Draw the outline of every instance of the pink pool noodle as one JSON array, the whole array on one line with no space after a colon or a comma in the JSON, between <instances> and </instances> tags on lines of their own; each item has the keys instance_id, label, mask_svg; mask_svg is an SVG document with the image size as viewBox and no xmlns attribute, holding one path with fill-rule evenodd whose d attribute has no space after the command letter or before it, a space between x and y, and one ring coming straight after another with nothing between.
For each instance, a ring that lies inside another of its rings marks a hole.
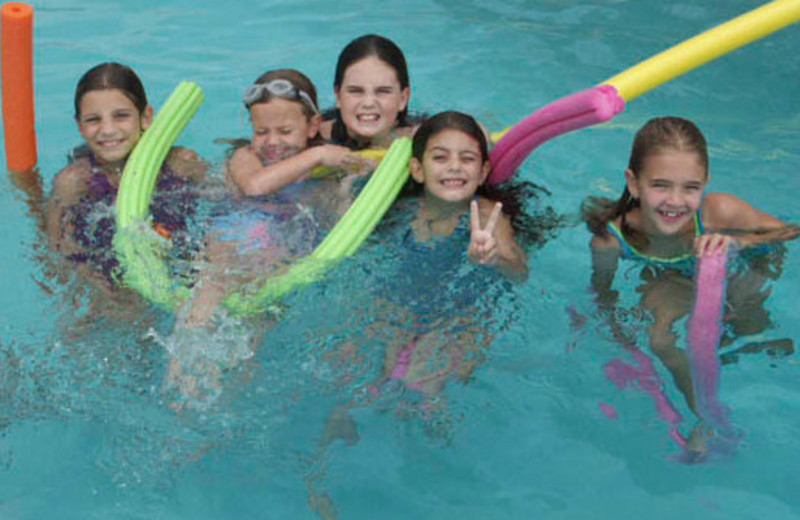
<instances>
[{"instance_id":1,"label":"pink pool noodle","mask_svg":"<svg viewBox=\"0 0 800 520\"><path fill-rule=\"evenodd\" d=\"M606 378L614 383L621 389L635 382L646 393L652 398L658 413L669 425L669 435L681 447L686 447L686 438L680 433L678 426L682 421L682 417L673 404L663 392L661 380L653 365L652 360L638 348L627 346L639 366L633 365L618 358L610 361L604 367Z\"/></svg>"},{"instance_id":2,"label":"pink pool noodle","mask_svg":"<svg viewBox=\"0 0 800 520\"><path fill-rule=\"evenodd\" d=\"M720 365L717 353L721 332L721 324L725 290L727 253L701 256L699 260L696 275L694 308L688 322L688 356L691 364L693 386L697 413L708 425L723 432L731 432L726 409L718 399L718 394L720 375Z\"/></svg>"},{"instance_id":3,"label":"pink pool noodle","mask_svg":"<svg viewBox=\"0 0 800 520\"><path fill-rule=\"evenodd\" d=\"M552 138L574 130L609 120L624 109L625 102L612 85L600 85L559 99L538 110L525 118L511 129L493 148L490 153L492 171L487 182L491 184L499 184L509 180L515 171L537 146Z\"/></svg>"}]
</instances>

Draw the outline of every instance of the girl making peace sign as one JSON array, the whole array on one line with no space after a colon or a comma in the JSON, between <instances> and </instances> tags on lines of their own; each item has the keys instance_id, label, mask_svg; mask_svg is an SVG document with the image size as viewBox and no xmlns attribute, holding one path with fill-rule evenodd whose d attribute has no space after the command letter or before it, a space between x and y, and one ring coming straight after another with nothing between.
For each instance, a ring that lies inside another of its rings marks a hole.
<instances>
[{"instance_id":1,"label":"girl making peace sign","mask_svg":"<svg viewBox=\"0 0 800 520\"><path fill-rule=\"evenodd\" d=\"M414 237L418 243L451 236L460 230L466 231L466 209L470 208L470 239L467 256L471 262L492 265L505 274L522 279L527 277L526 255L517 242L510 218L502 212L502 204L479 194L490 171L487 142L484 132L471 116L457 112L441 112L423 123L414 136L410 172L413 180L425 190L417 213L411 225ZM486 226L481 228L481 221L486 222Z\"/></svg>"}]
</instances>

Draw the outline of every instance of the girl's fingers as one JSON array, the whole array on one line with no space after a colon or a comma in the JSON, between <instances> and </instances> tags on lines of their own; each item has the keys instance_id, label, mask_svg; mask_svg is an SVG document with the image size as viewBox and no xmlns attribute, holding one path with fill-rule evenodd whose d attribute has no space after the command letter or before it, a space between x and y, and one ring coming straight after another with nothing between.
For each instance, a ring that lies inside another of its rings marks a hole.
<instances>
[{"instance_id":1,"label":"girl's fingers","mask_svg":"<svg viewBox=\"0 0 800 520\"><path fill-rule=\"evenodd\" d=\"M472 200L470 204L470 227L473 232L481 230L480 223L480 218L478 208L478 204L476 200Z\"/></svg>"},{"instance_id":2,"label":"girl's fingers","mask_svg":"<svg viewBox=\"0 0 800 520\"><path fill-rule=\"evenodd\" d=\"M495 228L499 219L500 214L502 209L502 203L497 202L494 207L491 214L485 230L488 234L493 234Z\"/></svg>"}]
</instances>

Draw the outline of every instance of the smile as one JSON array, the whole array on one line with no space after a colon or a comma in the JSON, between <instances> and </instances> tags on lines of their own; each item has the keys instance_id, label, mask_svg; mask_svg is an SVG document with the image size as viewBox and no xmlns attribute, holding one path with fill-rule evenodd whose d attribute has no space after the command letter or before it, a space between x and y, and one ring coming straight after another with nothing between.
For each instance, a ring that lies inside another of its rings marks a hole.
<instances>
[{"instance_id":1,"label":"smile","mask_svg":"<svg viewBox=\"0 0 800 520\"><path fill-rule=\"evenodd\" d=\"M359 115L357 116L357 120L362 123L375 123L379 121L380 119L380 115L378 114L362 114L364 115Z\"/></svg>"},{"instance_id":2,"label":"smile","mask_svg":"<svg viewBox=\"0 0 800 520\"><path fill-rule=\"evenodd\" d=\"M467 181L463 179L444 179L440 181L442 185L446 186L447 187L461 187L467 184Z\"/></svg>"}]
</instances>

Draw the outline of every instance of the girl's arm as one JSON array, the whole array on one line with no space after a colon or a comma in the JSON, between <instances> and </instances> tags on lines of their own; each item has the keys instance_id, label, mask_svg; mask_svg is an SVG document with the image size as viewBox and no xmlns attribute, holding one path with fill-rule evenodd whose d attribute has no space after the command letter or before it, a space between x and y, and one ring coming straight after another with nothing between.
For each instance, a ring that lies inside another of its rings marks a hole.
<instances>
[{"instance_id":1,"label":"girl's arm","mask_svg":"<svg viewBox=\"0 0 800 520\"><path fill-rule=\"evenodd\" d=\"M726 248L731 241L742 247L748 247L764 243L789 240L796 238L800 233L800 228L786 223L755 208L743 200L732 195L720 193L711 193L706 196L701 206L703 224L711 231L698 238L695 243L695 249L700 253Z\"/></svg>"},{"instance_id":2,"label":"girl's arm","mask_svg":"<svg viewBox=\"0 0 800 520\"><path fill-rule=\"evenodd\" d=\"M345 147L333 145L323 145L309 148L291 157L268 166L263 166L257 154L250 147L245 147L238 149L227 165L226 175L246 196L254 196L272 194L293 183L306 179L312 170L318 166L325 166L337 168L344 168L352 165L367 166L367 161L357 156Z\"/></svg>"},{"instance_id":3,"label":"girl's arm","mask_svg":"<svg viewBox=\"0 0 800 520\"><path fill-rule=\"evenodd\" d=\"M194 151L190 149L182 147L174 147L169 153L166 160L168 167L177 175L198 184L204 181L206 173L209 169L209 164L204 160Z\"/></svg>"},{"instance_id":4,"label":"girl's arm","mask_svg":"<svg viewBox=\"0 0 800 520\"><path fill-rule=\"evenodd\" d=\"M57 174L54 180L51 193L45 204L45 230L50 248L53 252L68 255L76 252L80 248L73 239L73 223L69 221L69 211L79 203L81 197L85 191L88 180L80 163L68 165Z\"/></svg>"}]
</instances>

